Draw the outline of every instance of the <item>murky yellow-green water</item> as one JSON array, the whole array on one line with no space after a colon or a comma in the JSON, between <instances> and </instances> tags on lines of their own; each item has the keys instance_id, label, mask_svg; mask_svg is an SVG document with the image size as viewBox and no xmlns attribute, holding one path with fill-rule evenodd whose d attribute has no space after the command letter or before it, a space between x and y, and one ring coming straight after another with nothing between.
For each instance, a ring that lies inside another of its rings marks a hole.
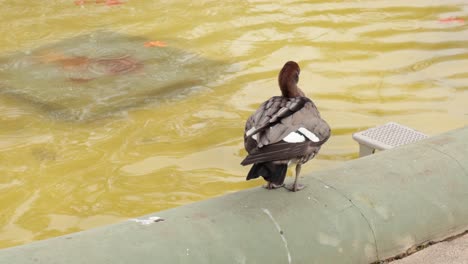
<instances>
[{"instance_id":1,"label":"murky yellow-green water","mask_svg":"<svg viewBox=\"0 0 468 264\"><path fill-rule=\"evenodd\" d=\"M261 184L261 180L250 182L243 181L248 169L239 165L244 153L242 139L244 121L261 102L278 93L276 75L286 60L297 60L302 68L300 86L316 103L333 130L333 135L316 159L306 165L303 171L313 172L357 157L357 144L350 138L353 132L390 121L395 121L432 135L468 124L468 28L463 19L468 19L468 6L465 1L282 1L278 5L267 1L195 1L147 1L123 0L121 6L86 0L80 6L71 1L5 1L0 1L0 58L18 53L25 54L52 43L103 30L155 41L164 41L168 46L151 48L175 48L223 64L222 70L215 72L192 92L184 96L171 95L149 103L124 107L112 115L86 120L71 121L52 117L47 108L12 95L0 93L0 247L7 247L115 222ZM49 89L32 81L29 89ZM1 84L9 81L3 77L0 81L0 89L8 89Z\"/></svg>"}]
</instances>

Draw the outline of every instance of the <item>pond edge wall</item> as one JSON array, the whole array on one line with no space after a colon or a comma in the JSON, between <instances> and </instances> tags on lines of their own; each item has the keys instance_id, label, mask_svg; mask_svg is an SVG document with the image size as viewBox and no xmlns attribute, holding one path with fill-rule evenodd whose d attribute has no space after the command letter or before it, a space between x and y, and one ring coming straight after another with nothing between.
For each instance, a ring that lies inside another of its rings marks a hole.
<instances>
[{"instance_id":1,"label":"pond edge wall","mask_svg":"<svg viewBox=\"0 0 468 264\"><path fill-rule=\"evenodd\" d=\"M468 230L468 126L408 145L344 163L328 170L309 173L300 180L307 186L303 191L293 193L283 189L269 191L259 187L194 203L119 223L16 247L0 250L0 263L68 263L274 263L369 263L395 256L418 244L441 239Z\"/></svg>"}]
</instances>

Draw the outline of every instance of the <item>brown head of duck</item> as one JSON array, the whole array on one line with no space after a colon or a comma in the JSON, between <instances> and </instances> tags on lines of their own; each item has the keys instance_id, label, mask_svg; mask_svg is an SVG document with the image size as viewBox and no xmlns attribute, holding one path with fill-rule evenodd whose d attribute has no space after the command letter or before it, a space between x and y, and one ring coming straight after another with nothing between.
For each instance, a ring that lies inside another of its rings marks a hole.
<instances>
[{"instance_id":1,"label":"brown head of duck","mask_svg":"<svg viewBox=\"0 0 468 264\"><path fill-rule=\"evenodd\" d=\"M306 96L300 89L297 85L299 80L300 68L296 62L292 61L288 61L283 67L280 72L278 78L278 82L283 96L289 98L301 96Z\"/></svg>"}]
</instances>

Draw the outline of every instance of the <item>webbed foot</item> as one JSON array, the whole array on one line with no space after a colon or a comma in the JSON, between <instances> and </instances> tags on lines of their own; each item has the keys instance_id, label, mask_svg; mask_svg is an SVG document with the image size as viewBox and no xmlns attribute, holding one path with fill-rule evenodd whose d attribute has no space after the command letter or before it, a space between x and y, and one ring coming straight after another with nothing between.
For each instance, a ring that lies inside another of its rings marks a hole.
<instances>
[{"instance_id":1,"label":"webbed foot","mask_svg":"<svg viewBox=\"0 0 468 264\"><path fill-rule=\"evenodd\" d=\"M282 187L285 185L283 184L279 185L274 183L268 182L268 183L262 186L264 188L269 190L273 189L277 189Z\"/></svg>"},{"instance_id":2,"label":"webbed foot","mask_svg":"<svg viewBox=\"0 0 468 264\"><path fill-rule=\"evenodd\" d=\"M305 186L301 184L292 184L285 187L285 188L289 190L289 191L296 192L301 190L305 188Z\"/></svg>"}]
</instances>

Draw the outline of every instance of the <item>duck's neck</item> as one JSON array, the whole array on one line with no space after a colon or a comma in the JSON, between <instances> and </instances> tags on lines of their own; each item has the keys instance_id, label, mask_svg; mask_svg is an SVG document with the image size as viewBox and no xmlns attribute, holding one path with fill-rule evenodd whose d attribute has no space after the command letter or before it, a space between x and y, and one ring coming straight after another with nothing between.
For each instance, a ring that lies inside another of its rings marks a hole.
<instances>
[{"instance_id":1,"label":"duck's neck","mask_svg":"<svg viewBox=\"0 0 468 264\"><path fill-rule=\"evenodd\" d=\"M298 87L294 80L290 80L283 83L280 83L280 88L283 96L286 97L290 98L302 96L305 96L301 89Z\"/></svg>"},{"instance_id":2,"label":"duck's neck","mask_svg":"<svg viewBox=\"0 0 468 264\"><path fill-rule=\"evenodd\" d=\"M278 83L280 87L283 96L289 98L301 96L305 96L303 92L301 91L297 85L299 78L300 69L298 64L293 61L288 61L283 67L280 72L278 76Z\"/></svg>"}]
</instances>

